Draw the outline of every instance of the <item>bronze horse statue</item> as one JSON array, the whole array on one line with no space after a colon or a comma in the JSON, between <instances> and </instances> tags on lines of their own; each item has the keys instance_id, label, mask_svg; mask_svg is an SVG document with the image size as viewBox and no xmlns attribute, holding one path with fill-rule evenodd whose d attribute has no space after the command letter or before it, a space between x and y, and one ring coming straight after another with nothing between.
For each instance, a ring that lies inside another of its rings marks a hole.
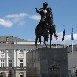
<instances>
[{"instance_id":1,"label":"bronze horse statue","mask_svg":"<svg viewBox=\"0 0 77 77\"><path fill-rule=\"evenodd\" d=\"M36 37L35 42L36 48L37 46L38 38L41 45L41 36L45 37L44 38L44 42L43 43L47 46L45 42L48 41L49 32L47 31L50 31L46 28L45 27L42 31L42 26L39 24L38 24L35 29L35 33Z\"/></svg>"},{"instance_id":2,"label":"bronze horse statue","mask_svg":"<svg viewBox=\"0 0 77 77\"><path fill-rule=\"evenodd\" d=\"M54 24L53 26L53 15L51 15L52 13L51 12L51 8L48 8L47 10L48 14L47 12L45 22L44 24L39 23L36 27L35 29L35 33L36 37L35 42L36 48L37 46L38 38L41 45L41 36L45 37L44 38L44 42L43 42L47 48L46 42L45 44L46 40L48 43L48 39L50 35L50 49L51 47L51 42L53 33L56 38L56 40L58 36L54 33L56 33L55 26ZM42 27L43 25L43 29ZM51 16L52 16L52 17L51 18Z\"/></svg>"},{"instance_id":3,"label":"bronze horse statue","mask_svg":"<svg viewBox=\"0 0 77 77\"><path fill-rule=\"evenodd\" d=\"M43 42L47 48L47 46L45 42L47 41L48 43L49 34L50 36L50 47L51 49L51 44L52 36L55 30L54 27L54 25L49 26L47 25L46 24L47 28L46 28L43 30L42 31L41 24L38 28L38 24L35 29L35 33L36 37L35 42L36 48L37 46L38 38L41 45L41 36L45 37L44 38L44 42Z\"/></svg>"}]
</instances>

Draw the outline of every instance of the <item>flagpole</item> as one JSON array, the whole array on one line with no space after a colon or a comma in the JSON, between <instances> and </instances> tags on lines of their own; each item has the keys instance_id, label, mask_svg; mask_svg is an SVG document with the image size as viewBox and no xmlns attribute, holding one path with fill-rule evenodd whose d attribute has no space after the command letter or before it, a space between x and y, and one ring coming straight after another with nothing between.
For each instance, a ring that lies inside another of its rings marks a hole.
<instances>
[{"instance_id":1,"label":"flagpole","mask_svg":"<svg viewBox=\"0 0 77 77\"><path fill-rule=\"evenodd\" d=\"M64 49L65 47L65 39L64 41Z\"/></svg>"},{"instance_id":2,"label":"flagpole","mask_svg":"<svg viewBox=\"0 0 77 77\"><path fill-rule=\"evenodd\" d=\"M73 52L73 39L72 41L72 54Z\"/></svg>"}]
</instances>

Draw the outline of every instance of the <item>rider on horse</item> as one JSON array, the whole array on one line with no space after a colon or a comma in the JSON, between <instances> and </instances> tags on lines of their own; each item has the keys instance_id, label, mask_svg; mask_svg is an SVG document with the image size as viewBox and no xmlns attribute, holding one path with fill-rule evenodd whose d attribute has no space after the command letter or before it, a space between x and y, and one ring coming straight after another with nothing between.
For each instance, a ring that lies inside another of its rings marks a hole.
<instances>
[{"instance_id":1,"label":"rider on horse","mask_svg":"<svg viewBox=\"0 0 77 77\"><path fill-rule=\"evenodd\" d=\"M44 41L48 41L48 31L46 21L46 17L47 9L46 11L48 4L46 3L47 2L43 3L43 8L40 8L39 11L36 7L36 12L40 14L41 15L41 19L39 23L36 28L39 29L42 29L40 30L38 31L42 31L40 32L42 36L47 40ZM40 27L41 27L42 28L40 28Z\"/></svg>"},{"instance_id":2,"label":"rider on horse","mask_svg":"<svg viewBox=\"0 0 77 77\"><path fill-rule=\"evenodd\" d=\"M58 37L56 34L55 26L53 24L53 18L52 9L48 7L48 3L47 2L43 3L43 8L40 8L39 11L36 7L36 12L40 14L41 15L41 19L38 25L37 24L38 29L41 25L42 30L41 28L42 34L45 34L43 33L45 29L46 31L48 27L49 29L52 25L53 29L53 32L55 37Z\"/></svg>"},{"instance_id":3,"label":"rider on horse","mask_svg":"<svg viewBox=\"0 0 77 77\"><path fill-rule=\"evenodd\" d=\"M46 3L47 2L43 3L43 8L40 8L39 11L36 7L36 12L40 14L41 15L41 19L38 25L39 26L43 27L42 28L43 31L45 24L46 26L45 22L47 10L46 11L48 4Z\"/></svg>"},{"instance_id":4,"label":"rider on horse","mask_svg":"<svg viewBox=\"0 0 77 77\"><path fill-rule=\"evenodd\" d=\"M55 36L57 40L58 35L57 37L55 27L53 24L53 16L51 8L48 7L48 3L46 2L44 3L43 4L43 8L38 9L36 8L35 8L37 13L39 13L41 17L41 19L38 25L36 26L35 31L36 38L35 41L35 45L37 45L37 42L38 38L41 45L41 36L45 37L44 38L44 45L46 40L48 43L49 33L50 35L50 40L52 40L52 36L54 32L54 36ZM51 42L50 41L50 43L51 43Z\"/></svg>"}]
</instances>

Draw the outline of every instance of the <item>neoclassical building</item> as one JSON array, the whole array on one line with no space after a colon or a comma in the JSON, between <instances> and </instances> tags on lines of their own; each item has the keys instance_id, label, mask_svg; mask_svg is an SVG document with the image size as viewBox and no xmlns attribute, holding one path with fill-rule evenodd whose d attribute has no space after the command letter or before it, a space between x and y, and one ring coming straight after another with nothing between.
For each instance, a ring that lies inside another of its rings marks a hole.
<instances>
[{"instance_id":1,"label":"neoclassical building","mask_svg":"<svg viewBox=\"0 0 77 77\"><path fill-rule=\"evenodd\" d=\"M1 36L0 39L0 77L26 77L26 53L34 48L35 48L35 44L34 41L27 41L23 39L17 38L19 37L7 36Z\"/></svg>"}]
</instances>

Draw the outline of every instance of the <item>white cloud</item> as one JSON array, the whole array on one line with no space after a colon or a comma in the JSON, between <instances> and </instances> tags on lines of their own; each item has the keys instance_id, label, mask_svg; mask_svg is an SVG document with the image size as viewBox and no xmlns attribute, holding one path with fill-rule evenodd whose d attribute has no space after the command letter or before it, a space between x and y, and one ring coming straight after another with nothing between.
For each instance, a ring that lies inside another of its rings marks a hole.
<instances>
[{"instance_id":1,"label":"white cloud","mask_svg":"<svg viewBox=\"0 0 77 77\"><path fill-rule=\"evenodd\" d=\"M36 20L40 20L42 18L38 15L31 15L33 16L26 14L28 13L20 13L16 14L11 14L7 15L2 18L0 18L0 25L1 25L8 28L14 26L12 25L17 25L22 26L26 23L26 19L28 19L26 18Z\"/></svg>"},{"instance_id":2,"label":"white cloud","mask_svg":"<svg viewBox=\"0 0 77 77\"><path fill-rule=\"evenodd\" d=\"M65 41L67 41L71 40L71 33L70 35L66 35L65 37ZM74 40L77 40L77 34L75 33L73 34Z\"/></svg>"},{"instance_id":3,"label":"white cloud","mask_svg":"<svg viewBox=\"0 0 77 77\"><path fill-rule=\"evenodd\" d=\"M33 15L29 18L36 20L40 20L42 18L38 15Z\"/></svg>"},{"instance_id":4,"label":"white cloud","mask_svg":"<svg viewBox=\"0 0 77 77\"><path fill-rule=\"evenodd\" d=\"M74 39L77 40L77 34L75 32L74 37Z\"/></svg>"},{"instance_id":5,"label":"white cloud","mask_svg":"<svg viewBox=\"0 0 77 77\"><path fill-rule=\"evenodd\" d=\"M8 28L12 26L13 24L10 20L2 19L0 19L0 25L1 25Z\"/></svg>"},{"instance_id":6,"label":"white cloud","mask_svg":"<svg viewBox=\"0 0 77 77\"><path fill-rule=\"evenodd\" d=\"M26 13L21 13L17 14L13 14L5 16L5 18L10 19L10 21L17 25L24 25L25 24L25 18L29 15ZM23 21L24 23L22 23Z\"/></svg>"},{"instance_id":7,"label":"white cloud","mask_svg":"<svg viewBox=\"0 0 77 77\"><path fill-rule=\"evenodd\" d=\"M5 18L9 19L11 21L15 24L18 25L22 22L25 21L26 23L25 18L29 15L26 13L21 13L17 14L13 14L5 16ZM24 23L23 22L23 24L24 24Z\"/></svg>"},{"instance_id":8,"label":"white cloud","mask_svg":"<svg viewBox=\"0 0 77 77\"><path fill-rule=\"evenodd\" d=\"M17 25L24 25L25 23L25 18L29 15L26 13L21 13L17 14L10 14L5 16L3 20L1 17L0 21L0 25L1 25L8 28L8 27L12 27L14 24Z\"/></svg>"},{"instance_id":9,"label":"white cloud","mask_svg":"<svg viewBox=\"0 0 77 77\"><path fill-rule=\"evenodd\" d=\"M65 35L65 37L64 41L62 41L63 33L64 32L60 32L56 34L59 36L58 37L57 41L53 35L52 39L52 43L54 43L63 44L65 40L65 44L71 44L72 40L71 42L71 34L67 35ZM74 44L77 43L77 34L75 33L73 34L74 40Z\"/></svg>"},{"instance_id":10,"label":"white cloud","mask_svg":"<svg viewBox=\"0 0 77 77\"><path fill-rule=\"evenodd\" d=\"M29 15L26 13L21 13L17 14L13 14L7 15L5 17L1 18L0 19L0 25L8 28L13 26L14 24L17 25L24 25L25 23L25 18Z\"/></svg>"},{"instance_id":11,"label":"white cloud","mask_svg":"<svg viewBox=\"0 0 77 77\"><path fill-rule=\"evenodd\" d=\"M20 18L28 16L28 14L26 13L21 13L17 14L13 14L5 16L7 18Z\"/></svg>"}]
</instances>

